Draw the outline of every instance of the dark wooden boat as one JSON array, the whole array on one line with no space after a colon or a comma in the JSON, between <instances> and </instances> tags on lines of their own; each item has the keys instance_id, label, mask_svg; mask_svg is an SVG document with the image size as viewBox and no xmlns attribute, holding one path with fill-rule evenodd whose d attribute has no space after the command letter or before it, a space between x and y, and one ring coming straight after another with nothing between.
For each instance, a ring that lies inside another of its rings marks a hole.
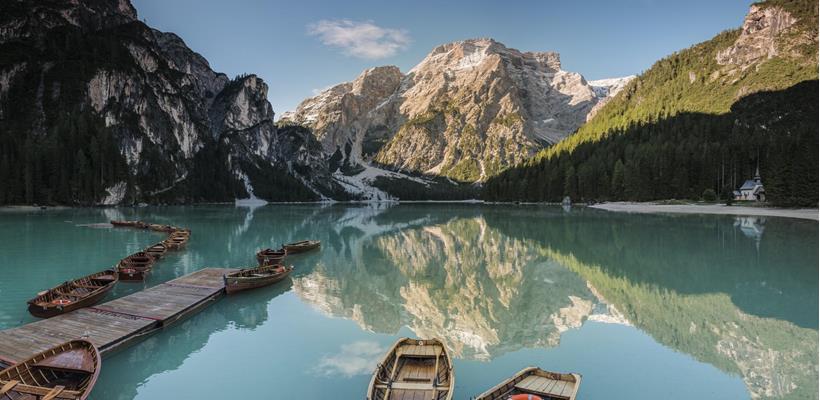
<instances>
[{"instance_id":1,"label":"dark wooden boat","mask_svg":"<svg viewBox=\"0 0 820 400\"><path fill-rule=\"evenodd\" d=\"M308 251L319 248L321 241L304 240L306 241L302 241L286 244L282 246L287 252L289 254L299 253Z\"/></svg>"},{"instance_id":2,"label":"dark wooden boat","mask_svg":"<svg viewBox=\"0 0 820 400\"><path fill-rule=\"evenodd\" d=\"M370 382L367 394L367 400L404 400L417 399L448 400L452 399L455 380L452 362L444 344L439 339L416 339L404 338L397 341L378 365Z\"/></svg>"},{"instance_id":3,"label":"dark wooden boat","mask_svg":"<svg viewBox=\"0 0 820 400\"><path fill-rule=\"evenodd\" d=\"M280 264L285 258L287 254L286 250L282 249L277 250L269 249L265 249L259 251L256 255L259 265L271 265Z\"/></svg>"},{"instance_id":4,"label":"dark wooden boat","mask_svg":"<svg viewBox=\"0 0 820 400\"><path fill-rule=\"evenodd\" d=\"M166 245L162 242L150 246L145 249L144 252L149 255L156 260L157 260L164 256L168 249Z\"/></svg>"},{"instance_id":5,"label":"dark wooden boat","mask_svg":"<svg viewBox=\"0 0 820 400\"><path fill-rule=\"evenodd\" d=\"M142 221L135 221L134 225L132 225L136 228L141 229L148 229L150 226L151 225L147 223Z\"/></svg>"},{"instance_id":6,"label":"dark wooden boat","mask_svg":"<svg viewBox=\"0 0 820 400\"><path fill-rule=\"evenodd\" d=\"M85 400L91 392L98 378L101 368L101 358L99 352L93 344L84 340L74 340L45 351L12 366L0 372L0 400L43 400L62 399Z\"/></svg>"},{"instance_id":7,"label":"dark wooden boat","mask_svg":"<svg viewBox=\"0 0 820 400\"><path fill-rule=\"evenodd\" d=\"M170 233L174 231L175 229L174 227L169 225L155 224L149 224L149 229L153 231Z\"/></svg>"},{"instance_id":8,"label":"dark wooden boat","mask_svg":"<svg viewBox=\"0 0 820 400\"><path fill-rule=\"evenodd\" d=\"M114 220L109 221L113 226L118 227L135 227L138 221L115 220Z\"/></svg>"},{"instance_id":9,"label":"dark wooden boat","mask_svg":"<svg viewBox=\"0 0 820 400\"><path fill-rule=\"evenodd\" d=\"M151 272L151 268L155 261L153 257L144 252L137 252L121 260L117 267L119 275L119 279L123 281L140 281L144 280L146 275Z\"/></svg>"},{"instance_id":10,"label":"dark wooden boat","mask_svg":"<svg viewBox=\"0 0 820 400\"><path fill-rule=\"evenodd\" d=\"M177 250L185 246L189 239L187 236L178 236L172 235L165 239L162 243L170 250Z\"/></svg>"},{"instance_id":11,"label":"dark wooden boat","mask_svg":"<svg viewBox=\"0 0 820 400\"><path fill-rule=\"evenodd\" d=\"M118 280L118 273L114 269L110 269L69 281L41 293L36 297L28 301L28 310L34 316L42 318L48 318L95 304L101 300L114 286Z\"/></svg>"},{"instance_id":12,"label":"dark wooden boat","mask_svg":"<svg viewBox=\"0 0 820 400\"><path fill-rule=\"evenodd\" d=\"M276 283L286 278L294 268L292 266L274 265L266 265L253 268L243 269L236 272L224 275L224 279L226 292L229 294L244 290L252 289L269 285Z\"/></svg>"},{"instance_id":13,"label":"dark wooden boat","mask_svg":"<svg viewBox=\"0 0 820 400\"><path fill-rule=\"evenodd\" d=\"M545 400L552 399L575 400L581 381L581 375L573 373L559 373L547 371L534 367L529 367L520 371L512 377L502 382L478 396L475 400L503 400L514 399Z\"/></svg>"}]
</instances>

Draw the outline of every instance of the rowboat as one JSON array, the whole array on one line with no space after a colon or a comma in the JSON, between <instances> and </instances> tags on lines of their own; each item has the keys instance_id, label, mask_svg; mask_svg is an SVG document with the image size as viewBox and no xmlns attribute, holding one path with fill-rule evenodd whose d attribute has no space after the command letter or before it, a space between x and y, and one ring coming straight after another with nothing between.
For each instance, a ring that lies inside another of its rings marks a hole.
<instances>
[{"instance_id":1,"label":"rowboat","mask_svg":"<svg viewBox=\"0 0 820 400\"><path fill-rule=\"evenodd\" d=\"M111 225L119 227L135 227L138 221L115 220L114 220L110 220Z\"/></svg>"},{"instance_id":2,"label":"rowboat","mask_svg":"<svg viewBox=\"0 0 820 400\"><path fill-rule=\"evenodd\" d=\"M149 273L154 262L154 258L145 252L137 252L121 260L117 267L119 275L119 279L123 281L139 281L144 280L146 275Z\"/></svg>"},{"instance_id":3,"label":"rowboat","mask_svg":"<svg viewBox=\"0 0 820 400\"><path fill-rule=\"evenodd\" d=\"M304 240L306 241L302 241L286 244L282 246L287 252L289 254L299 253L308 251L319 248L321 241Z\"/></svg>"},{"instance_id":4,"label":"rowboat","mask_svg":"<svg viewBox=\"0 0 820 400\"><path fill-rule=\"evenodd\" d=\"M142 221L135 221L134 225L132 225L136 228L141 229L147 229L151 226L147 223Z\"/></svg>"},{"instance_id":5,"label":"rowboat","mask_svg":"<svg viewBox=\"0 0 820 400\"><path fill-rule=\"evenodd\" d=\"M150 246L145 249L144 252L149 255L156 260L164 256L167 251L167 247L164 243L160 242Z\"/></svg>"},{"instance_id":6,"label":"rowboat","mask_svg":"<svg viewBox=\"0 0 820 400\"><path fill-rule=\"evenodd\" d=\"M259 251L256 255L259 265L269 265L280 264L285 258L287 254L286 250L282 249L277 250L269 249L265 249Z\"/></svg>"},{"instance_id":7,"label":"rowboat","mask_svg":"<svg viewBox=\"0 0 820 400\"><path fill-rule=\"evenodd\" d=\"M475 400L505 400L509 399L516 400L543 400L552 399L575 400L581 381L581 375L573 373L559 373L546 371L536 367L528 367L478 396Z\"/></svg>"},{"instance_id":8,"label":"rowboat","mask_svg":"<svg viewBox=\"0 0 820 400\"><path fill-rule=\"evenodd\" d=\"M225 283L226 293L231 294L239 291L261 287L276 283L286 278L294 268L291 266L287 267L282 265L266 265L253 268L243 269L233 273L226 274L223 278Z\"/></svg>"},{"instance_id":9,"label":"rowboat","mask_svg":"<svg viewBox=\"0 0 820 400\"><path fill-rule=\"evenodd\" d=\"M73 340L47 350L4 370L0 371L0 399L31 400L41 400L64 399L83 400L87 399L97 380L101 367L101 357L96 347L90 342L83 340Z\"/></svg>"},{"instance_id":10,"label":"rowboat","mask_svg":"<svg viewBox=\"0 0 820 400\"><path fill-rule=\"evenodd\" d=\"M452 362L444 344L439 339L420 339L402 338L395 343L378 365L369 384L367 395L367 400L393 400L416 399L448 400L452 399L455 379Z\"/></svg>"},{"instance_id":11,"label":"rowboat","mask_svg":"<svg viewBox=\"0 0 820 400\"><path fill-rule=\"evenodd\" d=\"M177 250L185 246L189 239L185 236L174 236L170 236L162 242L169 250Z\"/></svg>"},{"instance_id":12,"label":"rowboat","mask_svg":"<svg viewBox=\"0 0 820 400\"><path fill-rule=\"evenodd\" d=\"M174 227L169 225L155 224L149 224L149 229L153 231L160 232L165 232L169 233L174 231L175 229Z\"/></svg>"},{"instance_id":13,"label":"rowboat","mask_svg":"<svg viewBox=\"0 0 820 400\"><path fill-rule=\"evenodd\" d=\"M42 318L49 318L64 313L95 304L105 296L114 286L118 280L117 270L109 269L67 282L40 293L35 298L28 301L28 310L34 316Z\"/></svg>"}]
</instances>

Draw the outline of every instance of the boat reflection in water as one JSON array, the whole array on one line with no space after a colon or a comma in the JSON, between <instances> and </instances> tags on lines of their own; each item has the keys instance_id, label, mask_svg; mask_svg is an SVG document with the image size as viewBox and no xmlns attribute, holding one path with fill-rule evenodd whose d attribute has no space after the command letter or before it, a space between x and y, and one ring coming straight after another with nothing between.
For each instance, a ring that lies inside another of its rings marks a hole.
<instances>
[{"instance_id":1,"label":"boat reflection in water","mask_svg":"<svg viewBox=\"0 0 820 400\"><path fill-rule=\"evenodd\" d=\"M580 327L587 321L634 325L665 346L741 377L752 397L773 398L811 396L817 389L817 304L816 269L808 268L804 254L816 254L816 244L799 242L797 255L784 253L781 249L796 246L784 235L748 235L748 223L716 216L631 216L581 209L566 213L522 207L517 211L486 209L455 209L444 219L424 215L422 206L413 219L406 210L387 210L364 220L348 219L334 230L345 233L342 246L328 246L312 271L294 279L294 289L299 297L327 315L352 319L364 330L395 335L406 325L418 337L441 337L457 359L489 360L523 348L547 348L559 346L562 333ZM788 231L793 221L777 219L767 221L767 233ZM521 220L538 216L539 223L523 224Z\"/></svg>"},{"instance_id":2,"label":"boat reflection in water","mask_svg":"<svg viewBox=\"0 0 820 400\"><path fill-rule=\"evenodd\" d=\"M213 206L121 209L115 214L98 210L55 211L47 217L6 216L37 230L5 231L5 242L24 247L13 257L0 289L6 296L0 309L0 324L10 328L30 319L22 303L47 284L94 272L77 266L99 266L157 241L153 233L93 230L61 222L72 219L77 224L112 219L140 219L189 226L197 233L185 251L165 258L143 286L150 286L207 266L248 266L256 264L255 253L261 249L308 238L321 241L321 250L287 258L295 267L290 280L220 300L187 320L107 358L91 399L163 398L163 394L185 390L197 398L263 397L280 398L363 398L373 369L397 337L438 337L449 349L457 372L456 400L475 396L528 365L584 375L578 398L662 398L673 391L680 398L817 398L818 350L817 222L786 219L683 215L626 215L575 206L567 213L559 207L404 204L391 207L383 205L272 205L256 208ZM47 242L64 244L62 251L38 252L39 238L59 234ZM76 253L76 266L29 254L64 255ZM113 297L139 290L143 285L114 289ZM638 375L647 377L641 387L625 384ZM228 362L237 368L215 368Z\"/></svg>"}]
</instances>

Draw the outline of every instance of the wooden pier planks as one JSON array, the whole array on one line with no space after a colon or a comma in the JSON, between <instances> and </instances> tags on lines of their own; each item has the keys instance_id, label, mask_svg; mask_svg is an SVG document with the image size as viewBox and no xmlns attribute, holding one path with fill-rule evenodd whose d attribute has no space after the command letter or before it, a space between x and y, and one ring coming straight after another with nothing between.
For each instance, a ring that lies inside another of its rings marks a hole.
<instances>
[{"instance_id":1,"label":"wooden pier planks","mask_svg":"<svg viewBox=\"0 0 820 400\"><path fill-rule=\"evenodd\" d=\"M72 339L85 338L95 344L103 355L107 352L147 333L172 323L189 314L197 311L222 294L224 287L222 275L236 270L219 268L206 268L181 277L149 288L142 291L95 306L81 309L51 318L34 322L15 328L0 331L0 360L7 363L26 359L32 355Z\"/></svg>"}]
</instances>

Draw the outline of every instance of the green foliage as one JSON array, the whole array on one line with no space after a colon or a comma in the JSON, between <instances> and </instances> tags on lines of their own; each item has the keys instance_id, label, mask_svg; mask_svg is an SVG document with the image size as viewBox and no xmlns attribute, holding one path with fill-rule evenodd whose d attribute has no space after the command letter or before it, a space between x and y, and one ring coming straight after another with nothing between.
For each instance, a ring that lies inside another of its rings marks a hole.
<instances>
[{"instance_id":1,"label":"green foliage","mask_svg":"<svg viewBox=\"0 0 820 400\"><path fill-rule=\"evenodd\" d=\"M717 195L713 189L709 188L707 188L702 192L701 197L704 201L711 202L713 202L717 200Z\"/></svg>"},{"instance_id":2,"label":"green foliage","mask_svg":"<svg viewBox=\"0 0 820 400\"><path fill-rule=\"evenodd\" d=\"M443 178L437 178L429 181L428 185L407 179L398 179L381 176L375 179L372 184L375 187L388 193L392 196L396 197L402 200L461 200L474 199L478 197L479 193L478 187L472 184L465 183L455 184Z\"/></svg>"},{"instance_id":3,"label":"green foliage","mask_svg":"<svg viewBox=\"0 0 820 400\"><path fill-rule=\"evenodd\" d=\"M673 198L697 199L705 187L720 193L733 189L744 179L748 179L756 162L764 163L767 198L781 205L816 205L817 169L817 121L816 96L809 95L806 81L817 81L816 40L805 39L817 37L817 3L809 0L775 0L763 6L781 6L798 18L798 23L780 37L781 54L748 68L718 65L716 54L734 44L741 30L726 31L707 41L671 55L659 61L633 81L574 134L522 164L510 169L491 179L485 187L484 198L495 200L559 201L562 194L576 191L583 200L623 199L646 200ZM815 105L800 104L802 98ZM796 98L789 98L782 93L794 94ZM755 113L762 113L766 118L757 118Z\"/></svg>"},{"instance_id":4,"label":"green foliage","mask_svg":"<svg viewBox=\"0 0 820 400\"><path fill-rule=\"evenodd\" d=\"M600 110L593 119L581 127L578 132L549 149L542 151L537 158L551 157L563 151L572 151L581 143L592 142L622 131L632 125L645 124L686 112L721 114L727 112L732 104L743 95L760 91L785 89L802 81L817 79L816 39L807 41L804 36L817 38L817 3L809 0L785 0L764 3L768 6L780 5L799 19L797 26L781 40L793 41L784 47L807 44L810 48L797 55L784 54L744 70L719 65L716 60L717 53L733 44L740 33L739 29L726 31L709 40L663 58L634 80L617 96Z\"/></svg>"},{"instance_id":5,"label":"green foliage","mask_svg":"<svg viewBox=\"0 0 820 400\"><path fill-rule=\"evenodd\" d=\"M476 182L481 176L481 171L479 162L477 160L470 158L464 158L453 166L442 170L442 174L455 180L461 182Z\"/></svg>"},{"instance_id":6,"label":"green foliage","mask_svg":"<svg viewBox=\"0 0 820 400\"><path fill-rule=\"evenodd\" d=\"M767 200L779 205L816 206L818 189L818 84L816 80L804 82L782 91L756 93L739 100L727 114L684 113L651 123L630 126L598 141L581 144L571 152L565 151L530 165L508 169L485 184L483 198L494 201L543 201L558 202L566 194L580 200L612 200L699 199L705 187L719 193L731 192L752 176L758 163L767 193Z\"/></svg>"}]
</instances>

